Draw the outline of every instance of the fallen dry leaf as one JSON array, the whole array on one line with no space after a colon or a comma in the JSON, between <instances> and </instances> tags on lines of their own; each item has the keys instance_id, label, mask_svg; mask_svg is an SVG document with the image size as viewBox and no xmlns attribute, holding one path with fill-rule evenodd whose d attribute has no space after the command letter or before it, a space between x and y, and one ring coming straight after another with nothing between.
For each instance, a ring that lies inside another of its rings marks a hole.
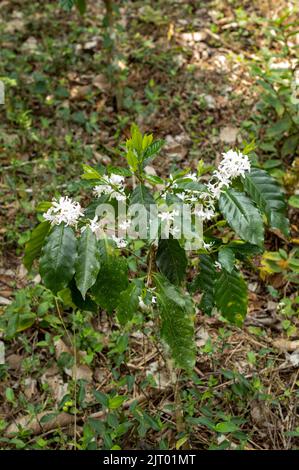
<instances>
[{"instance_id":1,"label":"fallen dry leaf","mask_svg":"<svg viewBox=\"0 0 299 470\"><path fill-rule=\"evenodd\" d=\"M289 351L297 351L295 350L299 349L299 340L289 340L282 338L275 340L272 343L274 347L284 352Z\"/></svg>"},{"instance_id":2,"label":"fallen dry leaf","mask_svg":"<svg viewBox=\"0 0 299 470\"><path fill-rule=\"evenodd\" d=\"M29 377L25 379L25 382L24 393L27 399L30 400L33 396L37 394L37 383L36 379L31 379L33 378Z\"/></svg>"},{"instance_id":3,"label":"fallen dry leaf","mask_svg":"<svg viewBox=\"0 0 299 470\"><path fill-rule=\"evenodd\" d=\"M228 144L233 144L237 141L237 137L239 132L239 129L235 127L231 127L227 126L229 127L225 127L220 130L220 135L219 137L222 142Z\"/></svg>"},{"instance_id":4,"label":"fallen dry leaf","mask_svg":"<svg viewBox=\"0 0 299 470\"><path fill-rule=\"evenodd\" d=\"M77 365L74 365L71 369L67 368L64 368L65 373L74 379L83 379L87 381L91 381L93 374L91 369L85 364L81 364L77 363ZM69 354L73 356L73 351L69 346L65 344L61 338L54 343L56 360L58 360L61 354L65 353ZM79 360L84 356L82 352L77 353L77 357Z\"/></svg>"},{"instance_id":5,"label":"fallen dry leaf","mask_svg":"<svg viewBox=\"0 0 299 470\"><path fill-rule=\"evenodd\" d=\"M85 85L81 86L75 86L71 88L70 95L71 99L75 101L79 101L85 99L86 97L90 91L90 87L88 85Z\"/></svg>"}]
</instances>

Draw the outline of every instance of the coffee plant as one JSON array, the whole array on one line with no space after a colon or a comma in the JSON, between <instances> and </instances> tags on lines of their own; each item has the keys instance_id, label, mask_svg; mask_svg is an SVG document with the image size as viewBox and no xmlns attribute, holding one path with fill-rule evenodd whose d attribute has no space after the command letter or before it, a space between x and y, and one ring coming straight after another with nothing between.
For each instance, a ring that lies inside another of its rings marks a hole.
<instances>
[{"instance_id":1,"label":"coffee plant","mask_svg":"<svg viewBox=\"0 0 299 470\"><path fill-rule=\"evenodd\" d=\"M95 312L99 309L104 310L126 329L131 325L138 314L145 320L152 319L167 356L171 357L177 367L190 371L195 363L194 327L196 307L194 299L201 293L199 309L210 316L216 310L229 322L241 325L247 313L247 286L239 267L251 257L263 251L265 224L288 237L288 221L285 215L286 206L283 193L277 182L265 171L253 165L250 159L251 144L247 145L242 152L231 150L223 154L221 162L209 178L201 161L196 172L191 174L188 170L176 170L167 178L160 178L150 165L163 147L163 140L154 140L151 134L142 134L137 125L132 125L131 135L121 150L128 164L128 168L83 165L85 184L93 191L94 199L83 209L79 203L65 196L40 204L37 210L43 213L43 220L33 231L25 249L24 264L29 271L35 259L39 259L40 274L45 287L61 300L71 298L72 306L82 311Z\"/></svg>"}]
</instances>

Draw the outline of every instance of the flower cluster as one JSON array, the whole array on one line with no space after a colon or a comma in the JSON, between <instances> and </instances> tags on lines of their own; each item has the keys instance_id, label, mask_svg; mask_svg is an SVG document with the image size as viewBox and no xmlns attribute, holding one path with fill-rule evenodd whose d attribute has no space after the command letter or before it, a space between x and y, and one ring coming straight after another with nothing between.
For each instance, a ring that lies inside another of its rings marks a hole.
<instances>
[{"instance_id":1,"label":"flower cluster","mask_svg":"<svg viewBox=\"0 0 299 470\"><path fill-rule=\"evenodd\" d=\"M52 205L49 209L44 215L45 220L47 220L53 225L58 225L64 223L68 226L76 226L78 222L79 218L83 216L83 210L78 202L73 201L67 196L65 197L60 197L59 200L55 199L53 200Z\"/></svg>"},{"instance_id":2,"label":"flower cluster","mask_svg":"<svg viewBox=\"0 0 299 470\"><path fill-rule=\"evenodd\" d=\"M98 215L94 215L96 216L88 222L89 226L91 230L95 235L98 241L103 235L104 233L105 220L99 220ZM122 237L117 237L113 234L111 234L110 238L114 241L118 248L125 248L127 245L127 241ZM81 232L82 232L86 229L86 225L81 228Z\"/></svg>"},{"instance_id":3,"label":"flower cluster","mask_svg":"<svg viewBox=\"0 0 299 470\"><path fill-rule=\"evenodd\" d=\"M119 201L126 201L126 196L124 190L124 177L120 175L115 174L111 174L110 177L103 178L103 183L100 184L94 187L94 193L98 198L104 194L109 195L110 199L113 198Z\"/></svg>"},{"instance_id":4,"label":"flower cluster","mask_svg":"<svg viewBox=\"0 0 299 470\"><path fill-rule=\"evenodd\" d=\"M114 235L111 237L112 239L115 243L118 248L125 248L127 245L127 241L122 237L118 237Z\"/></svg>"},{"instance_id":5,"label":"flower cluster","mask_svg":"<svg viewBox=\"0 0 299 470\"><path fill-rule=\"evenodd\" d=\"M181 235L181 224L176 222L181 221L181 206L186 205L192 216L192 233L194 222L197 233L196 216L203 221L210 221L216 214L215 205L223 189L231 184L233 179L240 176L244 177L246 172L250 170L250 162L247 156L237 151L230 150L224 154L218 167L214 172L210 181L204 186L199 177L196 173L170 175L169 179L159 197L154 200L160 211L158 215L160 221L159 228L174 237ZM76 227L79 220L84 214L80 204L66 196L54 199L51 207L44 215L45 220L50 221L52 225L58 225L64 223L68 226ZM118 236L115 235L115 220L111 221L108 216L100 219L97 214L93 219L88 221L81 229L82 233L88 225L98 240L106 235L120 248L126 247L128 242L124 237L128 237L127 231L131 224L130 220L118 220L119 224ZM109 199L113 198L120 202L126 201L124 177L113 172L110 176L106 175L102 176L98 185L93 188L96 196L108 195ZM211 249L211 245L203 242L203 247L207 250ZM171 208L168 201L175 204L179 210Z\"/></svg>"},{"instance_id":6,"label":"flower cluster","mask_svg":"<svg viewBox=\"0 0 299 470\"><path fill-rule=\"evenodd\" d=\"M190 173L176 179L173 175L170 175L170 182L161 196L162 199L167 200L168 194L173 193L184 204L189 205L193 215L200 218L203 221L209 221L216 215L215 204L221 193L224 188L229 186L234 178L241 176L244 177L246 172L250 170L250 162L247 156L237 151L230 150L222 155L223 157L218 167L214 172L210 181L206 186L207 190L203 190L200 186L196 187L196 182L200 185L199 177L194 173ZM163 213L159 216L163 220L167 220L172 221L171 213ZM191 183L195 183L195 185L182 186L182 181L185 183L188 179Z\"/></svg>"},{"instance_id":7,"label":"flower cluster","mask_svg":"<svg viewBox=\"0 0 299 470\"><path fill-rule=\"evenodd\" d=\"M220 163L217 170L213 173L212 182L208 183L208 187L212 195L217 199L220 197L221 191L224 187L228 187L233 179L239 176L244 177L246 172L251 170L250 162L247 156L242 154L242 153L231 150L227 152L222 154L223 158Z\"/></svg>"}]
</instances>

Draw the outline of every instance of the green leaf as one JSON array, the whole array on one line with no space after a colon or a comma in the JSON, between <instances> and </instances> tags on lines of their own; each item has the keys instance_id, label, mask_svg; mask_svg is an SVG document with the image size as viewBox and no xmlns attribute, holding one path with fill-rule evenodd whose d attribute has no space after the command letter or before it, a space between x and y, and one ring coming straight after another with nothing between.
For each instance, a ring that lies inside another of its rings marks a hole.
<instances>
[{"instance_id":1,"label":"green leaf","mask_svg":"<svg viewBox=\"0 0 299 470\"><path fill-rule=\"evenodd\" d=\"M95 234L92 231L88 225L81 236L79 240L78 247L78 255L75 267L76 275L75 273L75 278L77 286L82 295L83 299L85 299L86 292L92 287L96 280L100 267L100 259L99 250Z\"/></svg>"},{"instance_id":2,"label":"green leaf","mask_svg":"<svg viewBox=\"0 0 299 470\"><path fill-rule=\"evenodd\" d=\"M131 139L128 140L127 143L129 149L129 142L131 142L131 148L134 148L139 156L140 155L142 154L143 146L143 137L141 132L136 124L132 124L131 129Z\"/></svg>"},{"instance_id":3,"label":"green leaf","mask_svg":"<svg viewBox=\"0 0 299 470\"><path fill-rule=\"evenodd\" d=\"M128 268L126 260L115 255L107 253L101 255L101 267L96 282L91 289L92 294L94 297L96 302L109 313L112 313L119 304L119 297L121 292L127 289L129 284L128 279Z\"/></svg>"},{"instance_id":4,"label":"green leaf","mask_svg":"<svg viewBox=\"0 0 299 470\"><path fill-rule=\"evenodd\" d=\"M81 15L85 15L84 14L86 11L86 0L75 0L75 4L78 10Z\"/></svg>"},{"instance_id":5,"label":"green leaf","mask_svg":"<svg viewBox=\"0 0 299 470\"><path fill-rule=\"evenodd\" d=\"M161 149L165 143L165 141L161 139L162 140L157 140L150 144L145 151L144 154L143 158L144 158L143 162L143 166L146 166L152 159Z\"/></svg>"},{"instance_id":6,"label":"green leaf","mask_svg":"<svg viewBox=\"0 0 299 470\"><path fill-rule=\"evenodd\" d=\"M97 170L90 166L85 164L82 165L84 172L82 176L82 179L89 180L97 180L102 179L102 176Z\"/></svg>"},{"instance_id":7,"label":"green leaf","mask_svg":"<svg viewBox=\"0 0 299 470\"><path fill-rule=\"evenodd\" d=\"M100 403L104 408L108 408L109 398L106 394L97 390L93 390L93 394L98 403Z\"/></svg>"},{"instance_id":8,"label":"green leaf","mask_svg":"<svg viewBox=\"0 0 299 470\"><path fill-rule=\"evenodd\" d=\"M223 247L219 250L218 255L218 260L222 267L228 271L229 273L234 269L235 257L233 250L227 247Z\"/></svg>"},{"instance_id":9,"label":"green leaf","mask_svg":"<svg viewBox=\"0 0 299 470\"><path fill-rule=\"evenodd\" d=\"M33 261L39 256L46 237L51 227L49 222L47 221L41 223L36 227L32 230L31 236L29 240L25 246L25 253L23 261L24 265L28 271L31 269Z\"/></svg>"},{"instance_id":10,"label":"green leaf","mask_svg":"<svg viewBox=\"0 0 299 470\"><path fill-rule=\"evenodd\" d=\"M26 312L13 312L13 313L9 315L6 329L5 330L5 334L7 339L12 339L16 334L17 333L25 330L29 328L35 323L37 316L34 312L28 312L24 311Z\"/></svg>"},{"instance_id":11,"label":"green leaf","mask_svg":"<svg viewBox=\"0 0 299 470\"><path fill-rule=\"evenodd\" d=\"M215 267L214 262L211 256L206 254L201 254L199 257L200 262L199 266L200 270L199 274L195 277L190 286L190 291L193 293L197 292L198 290L203 293L199 307L206 314L210 315L215 304L215 282L217 274Z\"/></svg>"},{"instance_id":12,"label":"green leaf","mask_svg":"<svg viewBox=\"0 0 299 470\"><path fill-rule=\"evenodd\" d=\"M219 201L219 207L223 215L229 224L242 239L256 245L261 246L263 245L263 233L264 235L263 222L259 212L248 197L244 193L231 189L226 189L221 195Z\"/></svg>"},{"instance_id":13,"label":"green leaf","mask_svg":"<svg viewBox=\"0 0 299 470\"><path fill-rule=\"evenodd\" d=\"M13 389L9 387L7 387L5 391L5 394L7 401L13 403L15 400L15 395Z\"/></svg>"},{"instance_id":14,"label":"green leaf","mask_svg":"<svg viewBox=\"0 0 299 470\"><path fill-rule=\"evenodd\" d=\"M110 410L114 410L119 408L127 399L128 398L123 396L117 395L109 399L108 403L108 407Z\"/></svg>"},{"instance_id":15,"label":"green leaf","mask_svg":"<svg viewBox=\"0 0 299 470\"><path fill-rule=\"evenodd\" d=\"M275 91L270 84L267 83L267 82L260 79L259 80L258 78L257 83L261 86L269 93L275 98L276 98L276 93Z\"/></svg>"},{"instance_id":16,"label":"green leaf","mask_svg":"<svg viewBox=\"0 0 299 470\"><path fill-rule=\"evenodd\" d=\"M295 208L299 208L299 195L294 195L290 197L288 201L289 205Z\"/></svg>"},{"instance_id":17,"label":"green leaf","mask_svg":"<svg viewBox=\"0 0 299 470\"><path fill-rule=\"evenodd\" d=\"M52 207L52 202L48 201L41 201L36 207L36 211L44 213L44 212L48 211L48 209Z\"/></svg>"},{"instance_id":18,"label":"green leaf","mask_svg":"<svg viewBox=\"0 0 299 470\"><path fill-rule=\"evenodd\" d=\"M35 313L31 312L29 313L20 313L19 316L17 328L16 332L20 332L29 328L34 324L37 317L37 316Z\"/></svg>"},{"instance_id":19,"label":"green leaf","mask_svg":"<svg viewBox=\"0 0 299 470\"><path fill-rule=\"evenodd\" d=\"M72 278L75 272L76 250L76 246L77 242L73 231L71 227L61 224L53 228L53 229L48 236L42 251L42 256L40 260L40 274L47 288L56 293L66 287Z\"/></svg>"},{"instance_id":20,"label":"green leaf","mask_svg":"<svg viewBox=\"0 0 299 470\"><path fill-rule=\"evenodd\" d=\"M141 184L139 184L134 190L132 193L130 201L130 206L134 204L139 204L144 205L147 211L149 212L150 208L151 205L156 203L149 189L145 186Z\"/></svg>"},{"instance_id":21,"label":"green leaf","mask_svg":"<svg viewBox=\"0 0 299 470\"><path fill-rule=\"evenodd\" d=\"M299 139L299 135L297 134L296 134L289 137L285 140L281 150L282 159L289 155L291 155L296 152L296 149L298 145Z\"/></svg>"},{"instance_id":22,"label":"green leaf","mask_svg":"<svg viewBox=\"0 0 299 470\"><path fill-rule=\"evenodd\" d=\"M138 157L134 149L129 149L127 152L126 157L129 165L132 171L134 172L138 169L138 165L139 161L138 162Z\"/></svg>"},{"instance_id":23,"label":"green leaf","mask_svg":"<svg viewBox=\"0 0 299 470\"><path fill-rule=\"evenodd\" d=\"M82 296L76 285L75 279L73 278L69 286L70 294L72 303L80 309L80 310L84 311L97 312L98 308L97 304L91 299L91 297L87 294L84 300Z\"/></svg>"},{"instance_id":24,"label":"green leaf","mask_svg":"<svg viewBox=\"0 0 299 470\"><path fill-rule=\"evenodd\" d=\"M288 221L285 216L284 213L286 206L284 195L280 187L277 183L276 180L265 171L254 167L246 176L244 180L244 189L250 196L257 205L260 210L264 212L271 227L279 229L286 235L288 235Z\"/></svg>"},{"instance_id":25,"label":"green leaf","mask_svg":"<svg viewBox=\"0 0 299 470\"><path fill-rule=\"evenodd\" d=\"M185 277L188 261L184 250L176 239L171 238L169 239L160 239L159 242L156 259L156 262L159 269L168 279L172 283L177 285L181 284Z\"/></svg>"},{"instance_id":26,"label":"green leaf","mask_svg":"<svg viewBox=\"0 0 299 470\"><path fill-rule=\"evenodd\" d=\"M278 120L275 124L268 128L267 133L267 137L271 138L272 137L281 137L284 133L289 131L291 129L292 125L292 121L288 115L285 115L282 119Z\"/></svg>"},{"instance_id":27,"label":"green leaf","mask_svg":"<svg viewBox=\"0 0 299 470\"><path fill-rule=\"evenodd\" d=\"M132 283L126 290L120 293L119 298L119 303L116 310L117 317L121 325L124 325L134 317L134 315L138 310L139 301L138 297L140 294L140 288Z\"/></svg>"},{"instance_id":28,"label":"green leaf","mask_svg":"<svg viewBox=\"0 0 299 470\"><path fill-rule=\"evenodd\" d=\"M242 240L234 240L228 244L227 247L233 251L236 258L240 259L241 260L245 260L249 257L252 257L262 252L262 249L257 246L258 245L253 245L247 242L243 242Z\"/></svg>"},{"instance_id":29,"label":"green leaf","mask_svg":"<svg viewBox=\"0 0 299 470\"><path fill-rule=\"evenodd\" d=\"M289 236L289 222L288 220L283 213L279 212L274 212L271 217L270 224L271 227L278 230L287 237Z\"/></svg>"},{"instance_id":30,"label":"green leaf","mask_svg":"<svg viewBox=\"0 0 299 470\"><path fill-rule=\"evenodd\" d=\"M218 432L223 434L228 433L232 433L238 430L239 428L236 424L230 421L224 421L219 423L215 426L215 430Z\"/></svg>"},{"instance_id":31,"label":"green leaf","mask_svg":"<svg viewBox=\"0 0 299 470\"><path fill-rule=\"evenodd\" d=\"M160 185L164 184L164 180L161 178L155 175L151 175L145 174L147 175L144 175L145 180L149 182L154 185Z\"/></svg>"},{"instance_id":32,"label":"green leaf","mask_svg":"<svg viewBox=\"0 0 299 470\"><path fill-rule=\"evenodd\" d=\"M66 11L71 11L72 8L74 4L74 0L59 0L60 6Z\"/></svg>"},{"instance_id":33,"label":"green leaf","mask_svg":"<svg viewBox=\"0 0 299 470\"><path fill-rule=\"evenodd\" d=\"M223 269L216 283L215 288L215 294L216 304L223 316L231 322L241 326L247 312L247 287L245 281L235 269L230 273Z\"/></svg>"},{"instance_id":34,"label":"green leaf","mask_svg":"<svg viewBox=\"0 0 299 470\"><path fill-rule=\"evenodd\" d=\"M45 415L43 415L40 419L40 424L45 424L51 421L56 418L59 412L58 411L55 413L49 413Z\"/></svg>"},{"instance_id":35,"label":"green leaf","mask_svg":"<svg viewBox=\"0 0 299 470\"><path fill-rule=\"evenodd\" d=\"M177 287L173 285L163 276L159 274L154 275L156 288L158 307L161 319L161 337L170 348L171 355L174 361L177 366L190 371L194 367L195 361L194 324L194 310L192 300L187 294L180 291Z\"/></svg>"}]
</instances>

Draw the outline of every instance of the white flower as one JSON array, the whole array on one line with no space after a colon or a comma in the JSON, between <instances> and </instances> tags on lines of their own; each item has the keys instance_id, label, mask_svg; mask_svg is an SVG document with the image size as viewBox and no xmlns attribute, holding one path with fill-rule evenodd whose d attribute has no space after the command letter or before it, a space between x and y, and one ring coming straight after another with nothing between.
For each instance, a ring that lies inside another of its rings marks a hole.
<instances>
[{"instance_id":1,"label":"white flower","mask_svg":"<svg viewBox=\"0 0 299 470\"><path fill-rule=\"evenodd\" d=\"M214 244L214 242L207 243L203 242L203 245L204 249L208 250L209 251L212 247Z\"/></svg>"},{"instance_id":2,"label":"white flower","mask_svg":"<svg viewBox=\"0 0 299 470\"><path fill-rule=\"evenodd\" d=\"M216 184L214 184L208 183L208 188L210 191L212 195L215 199L219 199L219 198L221 194L222 185Z\"/></svg>"},{"instance_id":3,"label":"white flower","mask_svg":"<svg viewBox=\"0 0 299 470\"><path fill-rule=\"evenodd\" d=\"M97 239L99 239L102 234L102 231L103 229L100 222L98 222L98 216L96 215L90 222L90 227L92 231L96 236Z\"/></svg>"},{"instance_id":4,"label":"white flower","mask_svg":"<svg viewBox=\"0 0 299 470\"><path fill-rule=\"evenodd\" d=\"M96 196L100 197L103 194L108 194L112 191L111 190L110 186L106 185L96 185L93 190Z\"/></svg>"},{"instance_id":5,"label":"white flower","mask_svg":"<svg viewBox=\"0 0 299 470\"><path fill-rule=\"evenodd\" d=\"M208 208L204 209L199 209L195 210L194 214L203 220L211 220L215 215L215 213L213 209L209 209Z\"/></svg>"},{"instance_id":6,"label":"white flower","mask_svg":"<svg viewBox=\"0 0 299 470\"><path fill-rule=\"evenodd\" d=\"M124 180L124 177L120 175L115 174L111 174L111 175L108 179L109 183L113 184L114 185L118 185L123 184Z\"/></svg>"},{"instance_id":7,"label":"white flower","mask_svg":"<svg viewBox=\"0 0 299 470\"><path fill-rule=\"evenodd\" d=\"M250 171L251 166L247 155L244 155L240 152L238 152L231 150L227 152L222 154L223 157L218 168L218 172L223 176L231 179L235 178L239 176L245 176L245 171Z\"/></svg>"},{"instance_id":8,"label":"white flower","mask_svg":"<svg viewBox=\"0 0 299 470\"><path fill-rule=\"evenodd\" d=\"M151 302L152 304L156 304L157 300L156 296L152 296Z\"/></svg>"},{"instance_id":9,"label":"white flower","mask_svg":"<svg viewBox=\"0 0 299 470\"><path fill-rule=\"evenodd\" d=\"M90 219L88 223L80 229L82 234L86 229L87 226L89 226L91 230L95 235L98 241L98 239L100 239L103 232L103 230L100 222L98 222L98 218L97 214L93 219Z\"/></svg>"},{"instance_id":10,"label":"white flower","mask_svg":"<svg viewBox=\"0 0 299 470\"><path fill-rule=\"evenodd\" d=\"M169 222L174 220L174 217L179 215L179 212L176 210L175 210L171 212L164 211L159 214L158 215L159 218L161 218L161 221L167 221Z\"/></svg>"},{"instance_id":11,"label":"white flower","mask_svg":"<svg viewBox=\"0 0 299 470\"><path fill-rule=\"evenodd\" d=\"M221 271L222 267L221 263L217 262L219 261L215 261L214 265L216 269L220 269Z\"/></svg>"},{"instance_id":12,"label":"white flower","mask_svg":"<svg viewBox=\"0 0 299 470\"><path fill-rule=\"evenodd\" d=\"M127 245L127 241L124 239L120 237L113 236L111 237L112 239L116 244L118 248L125 248Z\"/></svg>"},{"instance_id":13,"label":"white flower","mask_svg":"<svg viewBox=\"0 0 299 470\"><path fill-rule=\"evenodd\" d=\"M127 220L125 220L121 222L120 221L119 228L123 230L127 230L131 225L131 221Z\"/></svg>"},{"instance_id":14,"label":"white flower","mask_svg":"<svg viewBox=\"0 0 299 470\"><path fill-rule=\"evenodd\" d=\"M236 151L230 150L227 152L222 154L223 157L219 165L217 170L213 174L212 181L207 184L208 188L210 192L215 199L219 198L222 190L224 187L228 187L231 183L232 179L240 176L244 177L246 172L250 170L251 166L249 161L248 156Z\"/></svg>"},{"instance_id":15,"label":"white flower","mask_svg":"<svg viewBox=\"0 0 299 470\"><path fill-rule=\"evenodd\" d=\"M58 225L63 222L68 226L76 226L79 218L83 216L83 210L78 202L74 201L67 196L65 197L60 197L59 200L55 199L53 200L51 208L44 214L44 218L49 221L53 225Z\"/></svg>"},{"instance_id":16,"label":"white flower","mask_svg":"<svg viewBox=\"0 0 299 470\"><path fill-rule=\"evenodd\" d=\"M194 173L190 173L184 176L184 178L186 178L190 179L195 182L197 181L197 175L194 171Z\"/></svg>"},{"instance_id":17,"label":"white flower","mask_svg":"<svg viewBox=\"0 0 299 470\"><path fill-rule=\"evenodd\" d=\"M115 174L111 174L111 176L103 179L104 184L100 184L94 187L94 192L98 198L104 194L109 195L110 198L114 198L120 201L126 201L126 196L124 192L124 177L120 175Z\"/></svg>"},{"instance_id":18,"label":"white flower","mask_svg":"<svg viewBox=\"0 0 299 470\"><path fill-rule=\"evenodd\" d=\"M180 193L177 193L176 196L183 201L188 197L186 193L184 192Z\"/></svg>"},{"instance_id":19,"label":"white flower","mask_svg":"<svg viewBox=\"0 0 299 470\"><path fill-rule=\"evenodd\" d=\"M124 194L119 194L121 193L114 191L116 192L112 192L110 195L111 198L115 198L116 200L120 202L124 202L126 199L126 195Z\"/></svg>"},{"instance_id":20,"label":"white flower","mask_svg":"<svg viewBox=\"0 0 299 470\"><path fill-rule=\"evenodd\" d=\"M161 218L161 221L173 221L173 216L171 212L163 212L157 215L159 216L157 217Z\"/></svg>"}]
</instances>

